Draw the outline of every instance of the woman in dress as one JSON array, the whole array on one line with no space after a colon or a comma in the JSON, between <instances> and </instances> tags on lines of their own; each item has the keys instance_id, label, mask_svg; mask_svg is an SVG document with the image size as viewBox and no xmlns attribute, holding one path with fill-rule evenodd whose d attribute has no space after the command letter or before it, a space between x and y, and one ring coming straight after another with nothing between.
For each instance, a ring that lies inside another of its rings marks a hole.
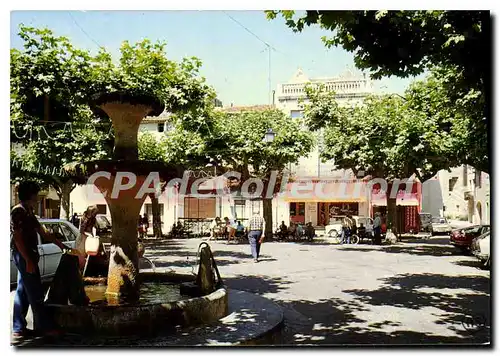
<instances>
[{"instance_id":1,"label":"woman in dress","mask_svg":"<svg viewBox=\"0 0 500 356\"><path fill-rule=\"evenodd\" d=\"M76 243L76 248L80 253L79 262L82 269L84 268L87 256L85 248L85 242L87 238L87 234L94 236L96 235L97 227L97 222L96 217L98 213L98 208L94 205L88 207L84 213L80 225L80 236ZM89 260L89 264L87 267L86 276L90 276L105 275L107 272L108 260L103 246L100 242L99 247L98 255L94 256Z\"/></svg>"}]
</instances>

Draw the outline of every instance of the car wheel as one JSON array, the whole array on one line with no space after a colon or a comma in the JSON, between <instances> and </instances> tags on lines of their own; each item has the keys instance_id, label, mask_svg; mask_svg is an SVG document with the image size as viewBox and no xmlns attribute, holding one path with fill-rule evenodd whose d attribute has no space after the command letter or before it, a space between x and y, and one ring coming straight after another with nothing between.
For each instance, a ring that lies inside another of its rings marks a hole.
<instances>
[{"instance_id":1,"label":"car wheel","mask_svg":"<svg viewBox=\"0 0 500 356\"><path fill-rule=\"evenodd\" d=\"M465 255L470 255L470 251L469 248L462 246L460 247L459 248L460 252Z\"/></svg>"},{"instance_id":2,"label":"car wheel","mask_svg":"<svg viewBox=\"0 0 500 356\"><path fill-rule=\"evenodd\" d=\"M328 232L328 236L332 238L336 238L338 235L338 231L335 229L330 230Z\"/></svg>"}]
</instances>

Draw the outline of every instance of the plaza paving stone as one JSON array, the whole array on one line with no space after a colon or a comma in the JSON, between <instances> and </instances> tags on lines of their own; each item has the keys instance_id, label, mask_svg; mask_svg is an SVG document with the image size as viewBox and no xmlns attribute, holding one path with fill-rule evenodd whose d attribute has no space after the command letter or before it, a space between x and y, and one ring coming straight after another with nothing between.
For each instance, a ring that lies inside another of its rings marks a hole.
<instances>
[{"instance_id":1,"label":"plaza paving stone","mask_svg":"<svg viewBox=\"0 0 500 356\"><path fill-rule=\"evenodd\" d=\"M280 343L284 345L311 344L421 344L484 344L490 341L490 271L480 269L475 257L461 255L459 251L448 244L448 238L436 236L430 239L409 240L389 246L356 245L342 246L328 243L324 240L307 243L269 242L262 246L261 261L255 264L250 257L250 247L246 244L230 244L220 241L209 241L223 279L230 288L243 290L261 295L274 301L284 309L285 325ZM187 239L157 242L147 250L146 254L155 264L159 270L170 269L177 271L190 272L196 264L196 251L201 239ZM474 317L477 325L470 326L464 322Z\"/></svg>"}]
</instances>

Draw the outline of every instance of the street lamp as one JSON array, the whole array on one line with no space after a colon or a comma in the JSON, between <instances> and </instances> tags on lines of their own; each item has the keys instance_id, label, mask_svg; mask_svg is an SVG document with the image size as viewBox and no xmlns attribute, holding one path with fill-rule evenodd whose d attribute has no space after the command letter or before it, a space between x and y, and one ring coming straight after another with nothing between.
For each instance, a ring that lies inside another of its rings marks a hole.
<instances>
[{"instance_id":1,"label":"street lamp","mask_svg":"<svg viewBox=\"0 0 500 356\"><path fill-rule=\"evenodd\" d=\"M266 132L263 141L267 143L270 143L274 141L275 135L274 130L273 132L272 128L268 128Z\"/></svg>"}]
</instances>

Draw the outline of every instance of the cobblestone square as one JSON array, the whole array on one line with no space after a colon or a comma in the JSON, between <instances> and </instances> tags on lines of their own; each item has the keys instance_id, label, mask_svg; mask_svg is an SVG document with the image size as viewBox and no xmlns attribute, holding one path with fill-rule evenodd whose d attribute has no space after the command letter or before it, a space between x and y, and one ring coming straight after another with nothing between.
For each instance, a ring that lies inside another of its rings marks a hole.
<instances>
[{"instance_id":1,"label":"cobblestone square","mask_svg":"<svg viewBox=\"0 0 500 356\"><path fill-rule=\"evenodd\" d=\"M357 245L341 246L321 241L310 243L282 243L272 242L263 244L260 263L254 263L250 255L250 247L246 244L229 244L219 241L209 241L223 279L230 288L243 290L259 294L276 302L285 310L285 324L281 344L386 344L487 343L490 339L490 272L480 269L474 257L462 255L448 244L448 237L435 237L429 240L410 240L390 246ZM146 256L150 258L159 269L190 272L196 264L196 253L199 239L165 241L148 248Z\"/></svg>"}]
</instances>

